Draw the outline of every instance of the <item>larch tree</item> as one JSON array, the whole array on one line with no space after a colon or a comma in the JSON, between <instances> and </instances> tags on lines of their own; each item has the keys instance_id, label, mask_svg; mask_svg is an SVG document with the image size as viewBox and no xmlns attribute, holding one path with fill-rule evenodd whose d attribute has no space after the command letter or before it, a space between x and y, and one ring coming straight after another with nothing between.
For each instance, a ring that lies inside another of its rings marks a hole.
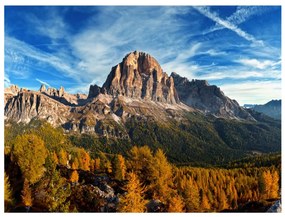
<instances>
[{"instance_id":1,"label":"larch tree","mask_svg":"<svg viewBox=\"0 0 285 217\"><path fill-rule=\"evenodd\" d=\"M271 175L272 179L271 194L271 198L278 198L279 196L279 175L277 171L273 171Z\"/></svg>"},{"instance_id":2,"label":"larch tree","mask_svg":"<svg viewBox=\"0 0 285 217\"><path fill-rule=\"evenodd\" d=\"M79 168L83 170L88 171L90 170L90 163L91 159L89 155L83 148L79 148L77 152L77 156L79 164Z\"/></svg>"},{"instance_id":3,"label":"larch tree","mask_svg":"<svg viewBox=\"0 0 285 217\"><path fill-rule=\"evenodd\" d=\"M23 189L21 193L22 193L21 196L23 204L27 207L31 207L33 204L32 191L30 187L29 183L27 179L26 178L23 185Z\"/></svg>"},{"instance_id":4,"label":"larch tree","mask_svg":"<svg viewBox=\"0 0 285 217\"><path fill-rule=\"evenodd\" d=\"M121 155L119 154L115 156L113 162L113 175L115 179L119 180L123 180L125 179L126 171L127 167L126 169L125 161L124 157Z\"/></svg>"},{"instance_id":5,"label":"larch tree","mask_svg":"<svg viewBox=\"0 0 285 217\"><path fill-rule=\"evenodd\" d=\"M99 157L100 155L100 169L103 170L107 173L112 173L112 166L110 161L107 157L105 153L101 152L100 151Z\"/></svg>"},{"instance_id":6,"label":"larch tree","mask_svg":"<svg viewBox=\"0 0 285 217\"><path fill-rule=\"evenodd\" d=\"M44 203L47 207L47 209L51 212L69 212L69 207L70 203L67 198L71 195L71 191L70 186L63 177L61 177L59 172L55 170L51 177L50 176L50 180L48 183L45 187L45 199Z\"/></svg>"},{"instance_id":7,"label":"larch tree","mask_svg":"<svg viewBox=\"0 0 285 217\"><path fill-rule=\"evenodd\" d=\"M8 174L7 176L5 172L4 173L4 199L5 211L8 211L10 206L13 204L12 192L10 184Z\"/></svg>"},{"instance_id":8,"label":"larch tree","mask_svg":"<svg viewBox=\"0 0 285 217\"><path fill-rule=\"evenodd\" d=\"M46 148L42 139L37 136L33 134L26 134L18 136L17 137L14 146L13 153L20 168L22 172L24 177L28 180L30 184L36 183L42 176L43 175L45 170L44 166L46 157L48 153Z\"/></svg>"},{"instance_id":9,"label":"larch tree","mask_svg":"<svg viewBox=\"0 0 285 217\"><path fill-rule=\"evenodd\" d=\"M73 183L77 183L79 179L79 175L77 171L78 170L73 170L70 177L70 181Z\"/></svg>"},{"instance_id":10,"label":"larch tree","mask_svg":"<svg viewBox=\"0 0 285 217\"><path fill-rule=\"evenodd\" d=\"M136 174L132 172L127 175L128 182L126 185L125 190L128 192L124 196L120 198L118 207L118 211L123 212L134 212L138 213L147 211L146 210L146 201L143 196L144 190Z\"/></svg>"},{"instance_id":11,"label":"larch tree","mask_svg":"<svg viewBox=\"0 0 285 217\"><path fill-rule=\"evenodd\" d=\"M64 166L67 166L69 161L67 160L69 160L68 155L68 153L63 149L61 149L59 153L59 163Z\"/></svg>"},{"instance_id":12,"label":"larch tree","mask_svg":"<svg viewBox=\"0 0 285 217\"><path fill-rule=\"evenodd\" d=\"M172 168L171 164L167 161L167 159L165 155L161 149L158 149L154 156L154 158L152 168L152 175L153 179L151 185L153 189L154 194L156 194L160 200L166 202L169 198L170 196L173 192Z\"/></svg>"},{"instance_id":13,"label":"larch tree","mask_svg":"<svg viewBox=\"0 0 285 217\"><path fill-rule=\"evenodd\" d=\"M168 205L169 203L167 211L170 212L177 213L184 212L185 210L185 204L183 200L180 195L176 194L169 200Z\"/></svg>"}]
</instances>

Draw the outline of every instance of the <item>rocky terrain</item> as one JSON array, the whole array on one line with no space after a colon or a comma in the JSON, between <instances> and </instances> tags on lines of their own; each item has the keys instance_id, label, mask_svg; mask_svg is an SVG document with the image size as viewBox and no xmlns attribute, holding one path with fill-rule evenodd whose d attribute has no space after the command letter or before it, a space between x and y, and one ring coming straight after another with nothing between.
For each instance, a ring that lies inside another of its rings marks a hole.
<instances>
[{"instance_id":1,"label":"rocky terrain","mask_svg":"<svg viewBox=\"0 0 285 217\"><path fill-rule=\"evenodd\" d=\"M220 89L220 88L214 85L210 85L206 80L194 80L190 81L186 78L182 77L175 73L171 73L171 77L173 77L174 83L178 93L180 100L187 105L200 110L206 114L210 114L219 117L234 119L240 119L251 120L253 121L254 119L246 110L239 106L238 102L227 97Z\"/></svg>"},{"instance_id":2,"label":"rocky terrain","mask_svg":"<svg viewBox=\"0 0 285 217\"><path fill-rule=\"evenodd\" d=\"M62 86L58 89L41 86L39 91L28 90L15 86L5 89L5 107L4 116L6 123L10 121L28 123L32 120L37 119L45 120L55 127L60 126L68 133L88 136L90 149L97 148L100 143L101 150L108 151L107 143L116 144L109 148L124 153L133 144L143 145L147 144L154 147L161 147L167 152L170 159L175 162L191 162L206 161L211 163L220 162L258 152L272 152L280 150L280 124L270 119L262 118L257 114L243 108L234 100L227 97L217 86L209 85L207 81L197 80L190 81L174 73L169 76L164 72L156 60L148 54L135 51L125 56L122 62L113 67L102 87L91 85L88 95L68 94ZM96 144L92 145L94 140Z\"/></svg>"}]
</instances>

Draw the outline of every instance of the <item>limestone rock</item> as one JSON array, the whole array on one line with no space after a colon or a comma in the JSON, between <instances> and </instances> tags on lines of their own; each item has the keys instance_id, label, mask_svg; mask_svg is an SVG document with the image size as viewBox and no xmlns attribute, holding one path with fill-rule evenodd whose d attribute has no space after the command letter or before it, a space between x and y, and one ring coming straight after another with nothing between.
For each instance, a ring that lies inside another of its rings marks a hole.
<instances>
[{"instance_id":1,"label":"limestone rock","mask_svg":"<svg viewBox=\"0 0 285 217\"><path fill-rule=\"evenodd\" d=\"M194 80L190 81L186 78L182 77L175 73L172 73L171 76L174 80L175 86L177 90L180 100L187 105L200 110L206 114L210 114L219 117L235 119L240 119L255 120L246 110L239 106L238 102L227 97L220 89L220 88L214 85L210 85L206 80Z\"/></svg>"},{"instance_id":2,"label":"limestone rock","mask_svg":"<svg viewBox=\"0 0 285 217\"><path fill-rule=\"evenodd\" d=\"M162 69L158 62L154 58L148 54L141 52L136 51L126 55L122 62L112 68L112 69L101 89L95 85L90 87L89 96L95 96L99 92L110 95L115 96L125 96L127 97L143 99L172 104L179 103L179 99L175 88L173 78L169 77Z\"/></svg>"},{"instance_id":3,"label":"limestone rock","mask_svg":"<svg viewBox=\"0 0 285 217\"><path fill-rule=\"evenodd\" d=\"M46 90L46 86L43 84L42 84L39 91L41 92L45 92Z\"/></svg>"}]
</instances>

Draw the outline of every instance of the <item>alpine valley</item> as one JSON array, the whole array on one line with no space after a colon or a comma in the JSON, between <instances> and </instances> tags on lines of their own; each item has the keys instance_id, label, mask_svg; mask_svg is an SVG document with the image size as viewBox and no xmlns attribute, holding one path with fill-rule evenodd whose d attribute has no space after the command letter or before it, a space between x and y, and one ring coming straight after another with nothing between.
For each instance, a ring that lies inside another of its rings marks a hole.
<instances>
[{"instance_id":1,"label":"alpine valley","mask_svg":"<svg viewBox=\"0 0 285 217\"><path fill-rule=\"evenodd\" d=\"M95 84L90 86L88 94L68 94L63 87L56 89L42 85L38 91L30 90L13 85L6 89L4 94L5 106L4 116L5 120L5 177L4 182L5 212L245 212L260 212L280 210L281 144L281 122L255 110L241 107L238 102L226 96L219 87L210 84L205 80L189 80L174 72L170 75L163 71L156 59L146 53L135 51L126 55L121 62L113 67L102 87Z\"/></svg>"},{"instance_id":2,"label":"alpine valley","mask_svg":"<svg viewBox=\"0 0 285 217\"><path fill-rule=\"evenodd\" d=\"M173 72L170 76L164 71L154 57L142 52L135 51L126 55L120 63L113 67L102 87L91 85L88 96L84 94L69 94L63 89L47 88L43 84L38 91L27 90L14 85L5 89L5 124L14 122L27 124L36 120L45 120L54 127L62 127L76 145L84 147L92 153L100 151L111 153L121 153L125 155L133 145L147 145L153 150L160 148L164 151L171 162L186 165L218 165L245 157L261 154L281 151L281 123L256 111L239 106L238 102L229 98L216 85L211 85L205 80L194 80L190 81Z\"/></svg>"}]
</instances>

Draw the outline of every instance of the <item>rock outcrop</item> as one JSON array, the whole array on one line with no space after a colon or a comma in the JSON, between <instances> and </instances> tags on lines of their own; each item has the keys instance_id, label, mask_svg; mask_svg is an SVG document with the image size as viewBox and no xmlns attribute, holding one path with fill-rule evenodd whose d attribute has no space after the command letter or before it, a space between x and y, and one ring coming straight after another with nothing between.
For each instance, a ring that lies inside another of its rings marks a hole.
<instances>
[{"instance_id":1,"label":"rock outcrop","mask_svg":"<svg viewBox=\"0 0 285 217\"><path fill-rule=\"evenodd\" d=\"M110 73L102 87L102 89L95 85L90 87L89 96L96 96L99 92L110 95L115 96L123 96L166 103L174 104L179 102L179 99L176 90L175 90L173 78L168 76L162 69L158 62L152 57L148 54L141 52L136 51L126 55L122 62L117 65L113 67Z\"/></svg>"},{"instance_id":2,"label":"rock outcrop","mask_svg":"<svg viewBox=\"0 0 285 217\"><path fill-rule=\"evenodd\" d=\"M175 73L172 73L171 76L174 80L175 86L179 96L180 100L187 105L200 110L206 114L211 114L218 117L238 119L255 120L246 110L239 106L238 102L227 97L220 89L220 88L214 85L210 85L206 80L194 80L190 81L186 78L182 77Z\"/></svg>"},{"instance_id":3,"label":"rock outcrop","mask_svg":"<svg viewBox=\"0 0 285 217\"><path fill-rule=\"evenodd\" d=\"M66 121L69 113L69 108L63 104L45 95L38 92L32 91L20 91L17 96L10 98L7 102L5 106L5 116L14 121L28 123L34 118L40 119L44 119L51 123L54 126L62 124Z\"/></svg>"}]
</instances>

